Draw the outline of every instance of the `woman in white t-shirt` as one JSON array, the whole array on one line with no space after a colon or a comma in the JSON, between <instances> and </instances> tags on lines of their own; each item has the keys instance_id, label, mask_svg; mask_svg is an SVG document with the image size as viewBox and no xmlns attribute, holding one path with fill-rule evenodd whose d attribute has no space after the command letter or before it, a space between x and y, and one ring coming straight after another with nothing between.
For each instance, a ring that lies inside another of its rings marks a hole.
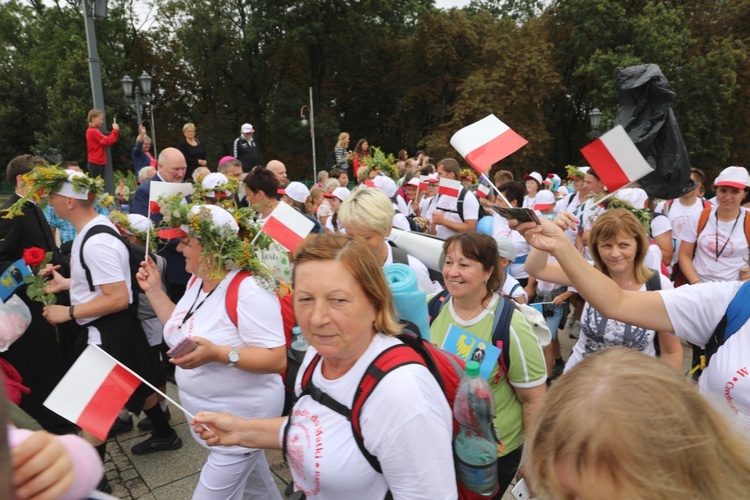
<instances>
[{"instance_id":1,"label":"woman in white t-shirt","mask_svg":"<svg viewBox=\"0 0 750 500\"><path fill-rule=\"evenodd\" d=\"M598 218L591 231L590 246L596 268L612 279L624 290L646 290L646 285L653 273L642 264L649 246L648 239L640 222L630 211L623 209L615 209L607 211ZM566 372L588 355L611 346L624 346L632 348L651 356L656 356L654 340L657 334L661 358L678 372L682 372L683 358L681 344L677 338L668 333L646 329L611 319L595 308L587 301L583 307L580 336L576 343L565 367ZM532 250L526 263L527 271L539 279L567 286L572 285L571 281L559 265L548 261L548 253ZM672 285L666 277L658 273L661 289L671 289Z\"/></svg>"},{"instance_id":2,"label":"woman in white t-shirt","mask_svg":"<svg viewBox=\"0 0 750 500\"><path fill-rule=\"evenodd\" d=\"M286 348L280 304L277 296L267 289L271 281L255 279L264 269L252 269L254 275L243 275L239 267L229 268L227 248L242 244L238 235L239 227L233 216L219 206L193 206L184 225L158 232L161 237L181 238L177 248L185 257L187 271L193 274L185 293L178 303L174 304L162 289L158 270L150 259L138 275L138 280L164 327L164 340L170 348L178 346L170 361L177 367L175 373L181 403L193 414L207 408L232 412L247 418L264 418L281 416L284 400L284 389L280 374L286 368ZM194 499L239 500L251 495L258 498L281 499L262 450L250 450L237 446L211 448L193 495ZM227 298L230 285L237 285L235 309L230 312L231 302ZM194 434L199 444L204 442Z\"/></svg>"},{"instance_id":3,"label":"woman in white t-shirt","mask_svg":"<svg viewBox=\"0 0 750 500\"><path fill-rule=\"evenodd\" d=\"M534 209L536 196L543 186L542 184L543 180L541 176L538 172L533 172L524 176L527 195L523 197L522 207Z\"/></svg>"},{"instance_id":4,"label":"woman in white t-shirt","mask_svg":"<svg viewBox=\"0 0 750 500\"><path fill-rule=\"evenodd\" d=\"M731 281L740 279L741 269L745 268L745 272L750 272L748 268L748 254L750 250L745 232L745 219L748 211L740 205L750 190L750 176L744 167L728 167L721 172L714 183L718 205L711 209L704 227L699 229L699 219L689 219L683 233L679 253L679 266L688 283L694 284L706 281Z\"/></svg>"},{"instance_id":5,"label":"woman in white t-shirt","mask_svg":"<svg viewBox=\"0 0 750 500\"><path fill-rule=\"evenodd\" d=\"M402 365L380 380L362 407L359 420L364 444L368 452L377 457L383 473L377 473L355 441L351 421L331 408L331 400L350 408L361 378L372 361L385 350L399 346L402 342L394 336L400 332L390 292L378 260L362 239L346 235L327 233L307 239L295 255L294 280L294 309L302 333L310 345L298 375L294 390L299 397L288 419L245 419L223 413L199 412L192 423L209 445L236 445L254 448L285 448L295 488L304 493L307 499L385 498L389 491L393 498L422 498L454 500L457 494L452 447L452 413L441 388L425 366L418 364ZM311 371L310 380L317 390L303 392L300 384L309 366Z\"/></svg>"}]
</instances>

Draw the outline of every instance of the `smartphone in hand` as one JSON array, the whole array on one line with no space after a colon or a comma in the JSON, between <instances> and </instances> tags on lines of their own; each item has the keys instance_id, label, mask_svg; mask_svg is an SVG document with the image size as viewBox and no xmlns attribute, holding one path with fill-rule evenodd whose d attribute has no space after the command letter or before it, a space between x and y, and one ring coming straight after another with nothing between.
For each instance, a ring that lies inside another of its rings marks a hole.
<instances>
[{"instance_id":1,"label":"smartphone in hand","mask_svg":"<svg viewBox=\"0 0 750 500\"><path fill-rule=\"evenodd\" d=\"M515 500L528 500L531 498L526 482L524 478L521 478L517 483L511 491L511 494Z\"/></svg>"},{"instance_id":2,"label":"smartphone in hand","mask_svg":"<svg viewBox=\"0 0 750 500\"><path fill-rule=\"evenodd\" d=\"M197 344L189 337L185 337L171 348L171 349L167 351L167 355L172 358L178 358L190 353L197 348Z\"/></svg>"}]
</instances>

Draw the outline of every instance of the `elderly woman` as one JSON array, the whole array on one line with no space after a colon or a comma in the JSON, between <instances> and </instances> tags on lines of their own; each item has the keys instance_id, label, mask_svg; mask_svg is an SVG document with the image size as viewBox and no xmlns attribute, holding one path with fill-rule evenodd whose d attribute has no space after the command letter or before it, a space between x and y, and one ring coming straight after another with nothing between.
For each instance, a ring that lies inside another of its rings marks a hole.
<instances>
[{"instance_id":1,"label":"elderly woman","mask_svg":"<svg viewBox=\"0 0 750 500\"><path fill-rule=\"evenodd\" d=\"M200 143L196 137L196 126L192 123L186 123L183 128L184 139L179 143L178 148L184 155L187 165L187 169L185 174L185 178L192 178L193 172L199 167L205 167L208 165L205 147Z\"/></svg>"},{"instance_id":2,"label":"elderly woman","mask_svg":"<svg viewBox=\"0 0 750 500\"><path fill-rule=\"evenodd\" d=\"M750 349L750 322L743 318L737 331L717 344L713 344L714 331L722 330L723 319L729 305L741 289L741 282L717 282L646 293L634 287L622 287L615 281L590 266L563 233L563 229L579 222L570 214L560 214L554 222L542 220L540 225L533 223L519 224L517 228L535 248L552 254L557 260L568 279L591 305L605 317L654 331L671 332L698 346L713 345L713 354L698 381L698 387L701 392L714 395L719 400L724 401L744 427L746 435L750 435L750 379L747 375ZM512 221L514 227L518 221Z\"/></svg>"},{"instance_id":3,"label":"elderly woman","mask_svg":"<svg viewBox=\"0 0 750 500\"><path fill-rule=\"evenodd\" d=\"M341 205L338 212L338 218L346 229L346 233L355 236L361 236L374 253L383 266L395 263L407 264L416 272L419 289L429 293L434 293L434 288L426 266L416 258L407 254L402 249L394 248L386 241L391 232L395 211L392 203L383 193L376 189L359 189L350 194Z\"/></svg>"},{"instance_id":4,"label":"elderly woman","mask_svg":"<svg viewBox=\"0 0 750 500\"><path fill-rule=\"evenodd\" d=\"M648 238L640 221L627 209L614 209L604 212L593 225L590 237L590 246L596 268L615 281L622 290L648 290L673 289L671 282L661 274L645 267L644 260L649 247ZM611 346L627 346L651 356L657 356L656 347L658 342L661 359L678 372L683 371L683 353L679 339L665 331L654 331L611 319L586 302L583 308L580 334L565 368L566 372L588 355ZM533 249L526 262L526 270L537 278L570 287L570 281L558 264L548 261L548 253ZM658 285L652 284L651 279L657 280Z\"/></svg>"},{"instance_id":5,"label":"elderly woman","mask_svg":"<svg viewBox=\"0 0 750 500\"><path fill-rule=\"evenodd\" d=\"M302 392L298 378L295 390L299 397L289 418L247 420L232 415L209 412L198 413L193 423L208 444L280 449L284 439L295 488L316 499L384 498L388 492L395 498L456 499L457 495L451 445L452 435L451 410L435 379L423 365L407 364L396 369L394 376L387 376L376 386L361 412L362 432L367 451L377 456L383 474L375 471L356 444L350 421ZM296 255L294 270L294 309L302 333L310 345L300 370L303 374L310 363L319 359L312 374L312 381L325 395L349 407L361 378L372 361L383 351L400 343L394 336L401 330L395 318L393 302L379 262L363 241L347 235L324 234L308 238Z\"/></svg>"},{"instance_id":6,"label":"elderly woman","mask_svg":"<svg viewBox=\"0 0 750 500\"><path fill-rule=\"evenodd\" d=\"M505 299L499 294L502 283L498 250L494 239L486 234L472 232L459 232L447 239L444 244L445 262L442 273L450 296L432 322L430 329L430 340L440 346L453 325L485 342L492 343L493 319ZM511 364L506 369L496 362L489 377L495 406L495 423L502 439L503 447L498 460L498 477L500 488L497 498L501 498L519 468L524 440L524 429L532 424L539 406L545 394L547 374L542 349L536 336L522 314L515 310L511 319L510 345L502 347L509 350Z\"/></svg>"},{"instance_id":7,"label":"elderly woman","mask_svg":"<svg viewBox=\"0 0 750 500\"><path fill-rule=\"evenodd\" d=\"M144 125L139 125L139 135L137 138L136 145L132 148L131 157L136 176L137 176L142 168L148 166L155 167L157 162L151 152L152 141L146 134L146 129Z\"/></svg>"},{"instance_id":8,"label":"elderly woman","mask_svg":"<svg viewBox=\"0 0 750 500\"><path fill-rule=\"evenodd\" d=\"M190 346L174 353L170 362L177 366L175 374L181 402L189 412L194 413L207 408L231 412L246 418L267 418L281 415L285 391L279 374L286 368L286 350L279 299L266 289L268 282L255 277L263 269L251 267L251 261L236 262L237 252L229 256L228 249L243 245L238 236L238 224L230 213L215 205L193 206L179 227L160 231L158 235L168 238L181 237L177 248L185 257L187 271L193 274L184 295L176 305L162 289L158 270L151 260L144 264L137 277L155 312L164 325L164 339L169 347L184 345ZM233 446L212 448L201 474L193 499L241 499L251 495L261 498L280 498L263 451ZM229 317L227 294L231 283L237 283L236 323ZM243 267L251 268L253 275L241 273Z\"/></svg>"},{"instance_id":9,"label":"elderly woman","mask_svg":"<svg viewBox=\"0 0 750 500\"><path fill-rule=\"evenodd\" d=\"M750 482L750 443L738 434L730 422L696 391L694 385L664 365L628 349L614 348L593 355L582 362L551 387L527 441L529 475L535 492L545 498L609 499L613 500L657 498L664 499L702 498L709 499L746 498Z\"/></svg>"}]
</instances>

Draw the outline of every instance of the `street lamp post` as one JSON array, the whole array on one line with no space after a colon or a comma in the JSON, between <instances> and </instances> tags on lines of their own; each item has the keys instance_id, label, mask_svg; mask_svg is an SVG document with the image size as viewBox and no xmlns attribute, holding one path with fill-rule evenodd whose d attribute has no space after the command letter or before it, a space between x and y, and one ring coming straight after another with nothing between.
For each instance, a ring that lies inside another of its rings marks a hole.
<instances>
[{"instance_id":1,"label":"street lamp post","mask_svg":"<svg viewBox=\"0 0 750 500\"><path fill-rule=\"evenodd\" d=\"M301 126L305 127L309 124L312 147L313 170L314 174L313 182L317 182L316 150L315 145L314 120L313 101L313 91L312 87L309 87L309 105L303 105L300 110L300 122ZM307 107L309 114L309 121L305 118L304 111Z\"/></svg>"},{"instance_id":2,"label":"street lamp post","mask_svg":"<svg viewBox=\"0 0 750 500\"><path fill-rule=\"evenodd\" d=\"M151 105L153 96L151 91L152 81L152 77L144 71L139 78L140 82L140 86L134 86L134 81L127 75L121 79L121 82L126 103L136 112L138 124L139 128L142 123L142 104ZM157 154L156 145L155 130L153 120L153 111L151 114L151 129L152 151L153 156Z\"/></svg>"},{"instance_id":3,"label":"street lamp post","mask_svg":"<svg viewBox=\"0 0 750 500\"><path fill-rule=\"evenodd\" d=\"M602 113L598 108L595 108L589 112L589 116L591 128L591 130L595 137L599 137L600 133L600 128Z\"/></svg>"}]
</instances>

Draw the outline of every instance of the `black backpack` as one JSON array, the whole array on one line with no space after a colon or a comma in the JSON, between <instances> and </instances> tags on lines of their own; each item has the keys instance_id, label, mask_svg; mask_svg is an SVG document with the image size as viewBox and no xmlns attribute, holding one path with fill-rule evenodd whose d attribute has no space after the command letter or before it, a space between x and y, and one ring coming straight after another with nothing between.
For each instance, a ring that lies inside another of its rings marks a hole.
<instances>
[{"instance_id":1,"label":"black backpack","mask_svg":"<svg viewBox=\"0 0 750 500\"><path fill-rule=\"evenodd\" d=\"M335 166L337 162L336 157L335 150L334 150L330 152L329 153L326 159L326 169L330 169Z\"/></svg>"},{"instance_id":2,"label":"black backpack","mask_svg":"<svg viewBox=\"0 0 750 500\"><path fill-rule=\"evenodd\" d=\"M103 224L99 224L89 229L84 237L79 250L81 265L85 272L90 291L94 291L95 289L89 268L85 263L83 251L86 241L94 235L103 233L108 234L116 238L124 244L128 250L129 262L129 268L131 280L132 301L128 308L132 312L135 317L139 317L138 312L138 297L139 293L143 293L137 281L136 276L140 268L140 264L145 260L145 250L129 241L126 237L120 234L114 229L109 226ZM154 255L149 252L149 257L155 261Z\"/></svg>"},{"instance_id":3,"label":"black backpack","mask_svg":"<svg viewBox=\"0 0 750 500\"><path fill-rule=\"evenodd\" d=\"M441 208L440 210L451 213L457 213L459 216L462 222L465 222L463 211L463 206L465 197L469 190L463 186L457 200L456 210L450 210ZM482 206L480 202L479 205L477 217L477 222L481 219L486 215Z\"/></svg>"}]
</instances>

